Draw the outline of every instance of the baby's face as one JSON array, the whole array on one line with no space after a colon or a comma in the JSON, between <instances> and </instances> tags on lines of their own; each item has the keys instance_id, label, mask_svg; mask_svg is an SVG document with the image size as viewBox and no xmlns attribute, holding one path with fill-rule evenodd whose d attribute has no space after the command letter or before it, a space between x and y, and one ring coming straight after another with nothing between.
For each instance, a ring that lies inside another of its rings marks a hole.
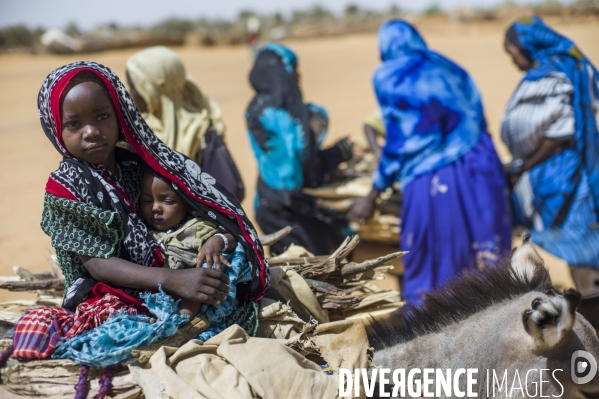
<instances>
[{"instance_id":1,"label":"baby's face","mask_svg":"<svg viewBox=\"0 0 599 399\"><path fill-rule=\"evenodd\" d=\"M189 207L187 203L181 198L169 184L147 172L143 177L142 183L141 206L141 211L144 221L156 230L161 231L166 231L178 225L184 218L188 211Z\"/></svg>"}]
</instances>

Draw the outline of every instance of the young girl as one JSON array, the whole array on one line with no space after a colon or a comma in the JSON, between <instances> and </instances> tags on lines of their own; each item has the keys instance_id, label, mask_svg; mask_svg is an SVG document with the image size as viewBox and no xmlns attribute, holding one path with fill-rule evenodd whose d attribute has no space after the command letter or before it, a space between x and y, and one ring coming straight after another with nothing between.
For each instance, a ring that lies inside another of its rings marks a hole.
<instances>
[{"instance_id":1,"label":"young girl","mask_svg":"<svg viewBox=\"0 0 599 399\"><path fill-rule=\"evenodd\" d=\"M220 271L208 267L177 270L162 268L163 260L157 245L138 214L143 167L148 167L171 183L191 209L230 233L243 246L252 277L249 282L236 284L237 299L242 303L259 299L268 287L268 270L256 232L236 199L194 162L163 144L147 126L120 80L110 69L92 62L78 62L58 68L47 77L40 91L38 102L41 123L45 133L63 157L58 169L51 174L46 186L42 228L51 237L65 280L66 292L81 275L89 275L99 282L134 290L156 290L160 284L168 294L192 301L215 305L225 299L230 290L228 277ZM36 317L30 317L41 329L50 327L56 317L56 309L34 309ZM117 147L118 141L126 141L134 153ZM27 331L27 326L20 325L22 331Z\"/></svg>"}]
</instances>

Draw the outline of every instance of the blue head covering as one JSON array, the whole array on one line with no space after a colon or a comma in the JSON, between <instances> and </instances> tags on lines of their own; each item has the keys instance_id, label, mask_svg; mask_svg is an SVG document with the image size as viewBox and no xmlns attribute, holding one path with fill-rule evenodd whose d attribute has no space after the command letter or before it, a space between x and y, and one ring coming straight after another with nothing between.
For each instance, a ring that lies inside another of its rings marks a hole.
<instances>
[{"instance_id":1,"label":"blue head covering","mask_svg":"<svg viewBox=\"0 0 599 399\"><path fill-rule=\"evenodd\" d=\"M537 80L552 74L562 74L566 76L575 89L572 98L572 104L576 119L575 128L576 152L581 155L575 164L570 162L567 168L575 168L584 171L588 176L595 205L599 210L599 74L597 70L582 53L572 41L556 32L544 23L539 17L534 16L519 19L509 28L515 30L518 43L514 43L525 49L533 62L532 68L528 70L523 80ZM555 173L566 173L565 167L559 166L560 170ZM538 170L537 173L547 173L548 171ZM531 174L536 173L533 168Z\"/></svg>"},{"instance_id":2,"label":"blue head covering","mask_svg":"<svg viewBox=\"0 0 599 399\"><path fill-rule=\"evenodd\" d=\"M285 69L289 74L293 73L297 65L297 55L290 49L278 43L274 42L269 42L261 48L257 54L257 56L263 51L269 50L274 52L279 56L285 67Z\"/></svg>"},{"instance_id":3,"label":"blue head covering","mask_svg":"<svg viewBox=\"0 0 599 399\"><path fill-rule=\"evenodd\" d=\"M383 25L379 31L378 37L380 52L380 57L382 61L389 61L401 55L404 50L415 49L421 49L426 50L427 46L424 40L412 25L400 20L391 20Z\"/></svg>"},{"instance_id":4,"label":"blue head covering","mask_svg":"<svg viewBox=\"0 0 599 399\"><path fill-rule=\"evenodd\" d=\"M383 25L379 31L380 52L383 62L376 70L373 80L374 87L385 121L387 140L374 177L374 186L381 191L398 180L404 188L416 177L439 169L450 164L468 152L479 142L481 133L486 130L486 125L480 95L473 81L464 70L448 59L428 49L424 41L414 27L404 21L394 20Z\"/></svg>"}]
</instances>

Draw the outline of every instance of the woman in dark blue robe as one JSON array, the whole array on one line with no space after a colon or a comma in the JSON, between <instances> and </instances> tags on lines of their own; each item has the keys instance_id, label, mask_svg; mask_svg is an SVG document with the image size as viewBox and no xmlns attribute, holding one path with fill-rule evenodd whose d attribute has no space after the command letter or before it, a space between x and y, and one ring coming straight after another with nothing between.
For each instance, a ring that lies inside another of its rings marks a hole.
<instances>
[{"instance_id":1,"label":"woman in dark blue robe","mask_svg":"<svg viewBox=\"0 0 599 399\"><path fill-rule=\"evenodd\" d=\"M410 251L404 258L404 270L402 296L409 301L418 301L423 293L441 285L465 269L495 265L510 254L511 236L505 175L487 130L480 93L470 76L460 67L440 54L428 49L420 34L407 22L396 20L384 24L378 33L382 63L375 72L373 82L376 95L384 117L387 137L373 180L373 189L370 195L356 201L349 216L357 221L372 216L376 199L380 193L398 182L405 196L401 216L401 249Z\"/></svg>"}]
</instances>

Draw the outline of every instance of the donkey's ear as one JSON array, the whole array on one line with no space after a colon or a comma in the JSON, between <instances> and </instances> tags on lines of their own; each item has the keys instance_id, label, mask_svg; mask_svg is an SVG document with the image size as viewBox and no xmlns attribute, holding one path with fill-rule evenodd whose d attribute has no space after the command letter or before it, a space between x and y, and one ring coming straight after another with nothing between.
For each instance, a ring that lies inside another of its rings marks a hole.
<instances>
[{"instance_id":1,"label":"donkey's ear","mask_svg":"<svg viewBox=\"0 0 599 399\"><path fill-rule=\"evenodd\" d=\"M527 310L523 313L523 322L525 330L533 339L539 348L547 349L556 347L573 327L575 319L576 309L581 299L581 294L573 290L568 290L562 295L552 290L545 298L541 297L535 298L531 304L531 309Z\"/></svg>"},{"instance_id":2,"label":"donkey's ear","mask_svg":"<svg viewBox=\"0 0 599 399\"><path fill-rule=\"evenodd\" d=\"M523 241L522 245L512 250L510 261L511 268L521 277L529 280L533 277L540 267L544 268L544 264L543 260L538 253L530 240L530 234L526 232L523 236Z\"/></svg>"}]
</instances>

